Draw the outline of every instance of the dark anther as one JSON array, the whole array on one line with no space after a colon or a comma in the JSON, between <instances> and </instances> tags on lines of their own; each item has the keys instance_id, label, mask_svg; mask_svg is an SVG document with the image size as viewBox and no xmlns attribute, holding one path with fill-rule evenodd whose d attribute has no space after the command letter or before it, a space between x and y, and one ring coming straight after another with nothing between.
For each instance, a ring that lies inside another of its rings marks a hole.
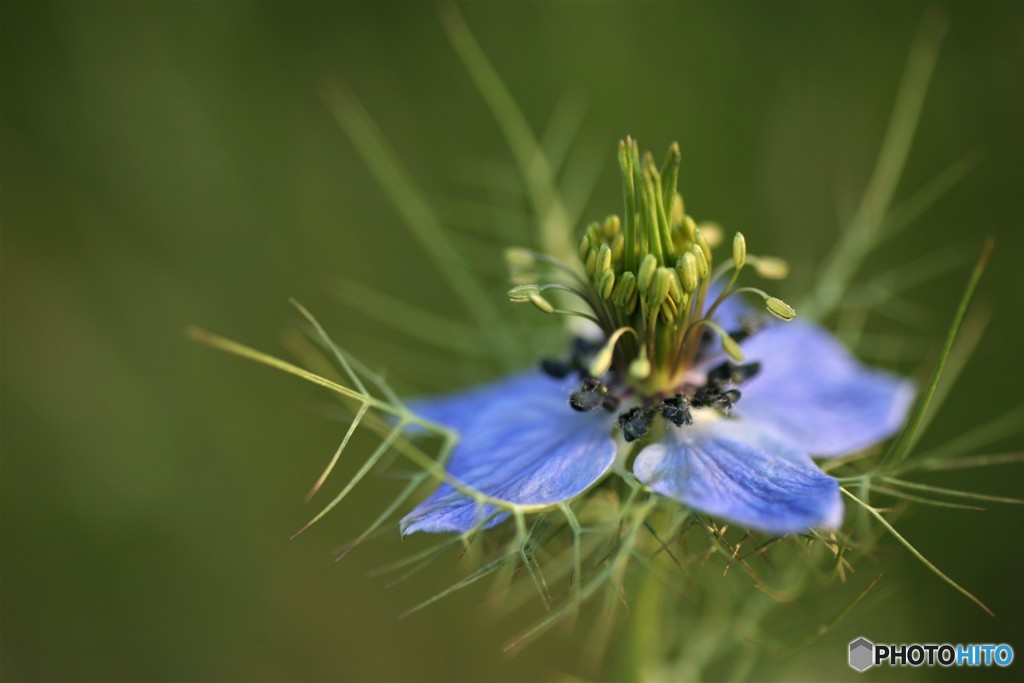
<instances>
[{"instance_id":1,"label":"dark anther","mask_svg":"<svg viewBox=\"0 0 1024 683\"><path fill-rule=\"evenodd\" d=\"M739 401L741 394L738 390L734 389L723 391L719 388L715 386L709 385L697 390L689 403L694 407L710 407L725 410L731 409L734 404Z\"/></svg>"},{"instance_id":2,"label":"dark anther","mask_svg":"<svg viewBox=\"0 0 1024 683\"><path fill-rule=\"evenodd\" d=\"M575 410L581 412L587 412L595 409L605 404L605 400L608 395L608 390L606 386L595 378L589 377L582 382L581 387L570 395L569 402L570 406Z\"/></svg>"},{"instance_id":3,"label":"dark anther","mask_svg":"<svg viewBox=\"0 0 1024 683\"><path fill-rule=\"evenodd\" d=\"M730 361L726 361L710 370L707 375L707 384L714 385L730 384L739 385L755 376L760 371L761 366L760 362L753 362L745 364L735 364Z\"/></svg>"},{"instance_id":4,"label":"dark anther","mask_svg":"<svg viewBox=\"0 0 1024 683\"><path fill-rule=\"evenodd\" d=\"M543 359L540 364L542 371L554 378L559 379L563 379L567 377L576 369L572 363L556 359Z\"/></svg>"},{"instance_id":5,"label":"dark anther","mask_svg":"<svg viewBox=\"0 0 1024 683\"><path fill-rule=\"evenodd\" d=\"M618 416L617 423L623 433L626 442L633 442L645 436L649 430L653 415L653 411L642 409L637 406Z\"/></svg>"},{"instance_id":6,"label":"dark anther","mask_svg":"<svg viewBox=\"0 0 1024 683\"><path fill-rule=\"evenodd\" d=\"M671 398L664 400L661 405L661 413L664 418L679 428L684 425L693 425L693 420L688 399L681 394L678 394Z\"/></svg>"}]
</instances>

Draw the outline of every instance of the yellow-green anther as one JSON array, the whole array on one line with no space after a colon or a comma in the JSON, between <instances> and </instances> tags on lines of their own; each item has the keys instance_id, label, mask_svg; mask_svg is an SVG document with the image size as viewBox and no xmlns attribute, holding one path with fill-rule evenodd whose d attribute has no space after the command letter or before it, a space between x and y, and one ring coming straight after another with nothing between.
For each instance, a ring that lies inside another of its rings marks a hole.
<instances>
[{"instance_id":1,"label":"yellow-green anther","mask_svg":"<svg viewBox=\"0 0 1024 683\"><path fill-rule=\"evenodd\" d=\"M744 236L740 231L734 234L733 247L733 260L736 270L742 269L746 262L746 245Z\"/></svg>"},{"instance_id":2,"label":"yellow-green anther","mask_svg":"<svg viewBox=\"0 0 1024 683\"><path fill-rule=\"evenodd\" d=\"M783 301L775 297L768 297L765 301L767 310L774 316L779 319L785 321L792 321L796 316L796 312L793 308Z\"/></svg>"},{"instance_id":3,"label":"yellow-green anther","mask_svg":"<svg viewBox=\"0 0 1024 683\"><path fill-rule=\"evenodd\" d=\"M598 252L596 271L598 273L603 273L611 268L612 258L612 252L610 246L607 244L602 244Z\"/></svg>"},{"instance_id":4,"label":"yellow-green anther","mask_svg":"<svg viewBox=\"0 0 1024 683\"><path fill-rule=\"evenodd\" d=\"M697 225L693 218L685 214L682 224L684 232L689 242L696 242Z\"/></svg>"},{"instance_id":5,"label":"yellow-green anther","mask_svg":"<svg viewBox=\"0 0 1024 683\"><path fill-rule=\"evenodd\" d=\"M691 252L694 256L698 276L702 279L709 277L710 271L710 265L705 256L704 251L696 244L691 248Z\"/></svg>"},{"instance_id":6,"label":"yellow-green anther","mask_svg":"<svg viewBox=\"0 0 1024 683\"><path fill-rule=\"evenodd\" d=\"M644 257L639 268L637 278L638 287L640 291L645 292L649 288L658 265L657 260L653 254L648 253Z\"/></svg>"},{"instance_id":7,"label":"yellow-green anther","mask_svg":"<svg viewBox=\"0 0 1024 683\"><path fill-rule=\"evenodd\" d=\"M636 280L634 274L630 271L626 271L621 276L615 286L615 291L613 294L615 305L621 308L627 308L636 291Z\"/></svg>"},{"instance_id":8,"label":"yellow-green anther","mask_svg":"<svg viewBox=\"0 0 1024 683\"><path fill-rule=\"evenodd\" d=\"M664 322L671 323L675 320L678 315L678 310L670 297L667 297L660 307L660 313Z\"/></svg>"},{"instance_id":9,"label":"yellow-green anther","mask_svg":"<svg viewBox=\"0 0 1024 683\"><path fill-rule=\"evenodd\" d=\"M614 356L614 346L611 344L606 344L594 357L588 369L588 373L593 377L599 377L604 374L610 369Z\"/></svg>"},{"instance_id":10,"label":"yellow-green anther","mask_svg":"<svg viewBox=\"0 0 1024 683\"><path fill-rule=\"evenodd\" d=\"M578 249L580 261L585 261L592 245L589 233L584 233L580 241Z\"/></svg>"},{"instance_id":11,"label":"yellow-green anther","mask_svg":"<svg viewBox=\"0 0 1024 683\"><path fill-rule=\"evenodd\" d=\"M627 326L619 328L609 335L605 343L594 357L588 369L589 374L594 377L599 377L607 372L611 366L614 358L614 349L619 340L624 334L629 333L636 335L636 331L632 328Z\"/></svg>"},{"instance_id":12,"label":"yellow-green anther","mask_svg":"<svg viewBox=\"0 0 1024 683\"><path fill-rule=\"evenodd\" d=\"M650 309L657 310L665 300L668 295L670 289L672 276L670 269L665 267L659 267L656 271L650 288L648 291L648 304Z\"/></svg>"},{"instance_id":13,"label":"yellow-green anther","mask_svg":"<svg viewBox=\"0 0 1024 683\"><path fill-rule=\"evenodd\" d=\"M602 299L609 300L611 296L616 280L614 272L612 269L607 269L601 276L598 286L598 291Z\"/></svg>"},{"instance_id":14,"label":"yellow-green anther","mask_svg":"<svg viewBox=\"0 0 1024 683\"><path fill-rule=\"evenodd\" d=\"M629 373L632 379L637 380L644 380L651 374L651 364L647 356L646 349L642 345L640 355L632 361L629 367Z\"/></svg>"},{"instance_id":15,"label":"yellow-green anther","mask_svg":"<svg viewBox=\"0 0 1024 683\"><path fill-rule=\"evenodd\" d=\"M692 292L696 289L698 282L698 272L696 258L691 250L682 255L677 263L677 270L679 274L684 291L688 293Z\"/></svg>"},{"instance_id":16,"label":"yellow-green anther","mask_svg":"<svg viewBox=\"0 0 1024 683\"><path fill-rule=\"evenodd\" d=\"M597 270L598 253L597 249L591 248L588 254L585 264L586 274L592 278Z\"/></svg>"},{"instance_id":17,"label":"yellow-green anther","mask_svg":"<svg viewBox=\"0 0 1024 683\"><path fill-rule=\"evenodd\" d=\"M705 259L709 265L713 262L711 249L701 230L698 227L695 231L694 241L700 248L703 251Z\"/></svg>"},{"instance_id":18,"label":"yellow-green anther","mask_svg":"<svg viewBox=\"0 0 1024 683\"><path fill-rule=\"evenodd\" d=\"M769 256L757 256L751 258L751 262L758 274L766 279L781 280L786 278L789 273L789 266L787 262L781 258Z\"/></svg>"},{"instance_id":19,"label":"yellow-green anther","mask_svg":"<svg viewBox=\"0 0 1024 683\"><path fill-rule=\"evenodd\" d=\"M697 227L700 231L708 245L712 248L719 246L723 240L723 230L717 223L711 222L701 222Z\"/></svg>"},{"instance_id":20,"label":"yellow-green anther","mask_svg":"<svg viewBox=\"0 0 1024 683\"><path fill-rule=\"evenodd\" d=\"M531 268L535 265L536 261L534 253L527 249L519 247L513 247L506 249L505 254L506 262L511 269L519 270L523 270Z\"/></svg>"},{"instance_id":21,"label":"yellow-green anther","mask_svg":"<svg viewBox=\"0 0 1024 683\"><path fill-rule=\"evenodd\" d=\"M511 301L519 303L528 301L531 294L539 293L539 287L535 284L522 284L508 290L507 295Z\"/></svg>"},{"instance_id":22,"label":"yellow-green anther","mask_svg":"<svg viewBox=\"0 0 1024 683\"><path fill-rule=\"evenodd\" d=\"M723 348L730 357L737 362L742 362L744 359L744 355L738 343L730 336L724 333L721 337Z\"/></svg>"},{"instance_id":23,"label":"yellow-green anther","mask_svg":"<svg viewBox=\"0 0 1024 683\"><path fill-rule=\"evenodd\" d=\"M620 218L616 215L610 215L605 220L603 227L603 234L606 240L611 240L613 239L620 234L621 226Z\"/></svg>"},{"instance_id":24,"label":"yellow-green anther","mask_svg":"<svg viewBox=\"0 0 1024 683\"><path fill-rule=\"evenodd\" d=\"M671 269L670 271L671 275L669 295L673 301L677 303L682 301L684 294L679 273L677 269Z\"/></svg>"},{"instance_id":25,"label":"yellow-green anther","mask_svg":"<svg viewBox=\"0 0 1024 683\"><path fill-rule=\"evenodd\" d=\"M540 310L545 313L554 313L555 309L554 306L537 291L535 291L528 294L528 300L536 306Z\"/></svg>"}]
</instances>

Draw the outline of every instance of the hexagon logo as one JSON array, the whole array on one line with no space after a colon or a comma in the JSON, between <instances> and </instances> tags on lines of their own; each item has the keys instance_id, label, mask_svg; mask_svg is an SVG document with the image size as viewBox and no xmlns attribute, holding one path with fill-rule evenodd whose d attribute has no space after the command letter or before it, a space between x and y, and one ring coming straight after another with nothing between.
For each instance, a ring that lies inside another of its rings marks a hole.
<instances>
[{"instance_id":1,"label":"hexagon logo","mask_svg":"<svg viewBox=\"0 0 1024 683\"><path fill-rule=\"evenodd\" d=\"M849 643L849 666L859 672L862 672L874 665L873 651L874 647L873 643L862 637L860 637Z\"/></svg>"}]
</instances>

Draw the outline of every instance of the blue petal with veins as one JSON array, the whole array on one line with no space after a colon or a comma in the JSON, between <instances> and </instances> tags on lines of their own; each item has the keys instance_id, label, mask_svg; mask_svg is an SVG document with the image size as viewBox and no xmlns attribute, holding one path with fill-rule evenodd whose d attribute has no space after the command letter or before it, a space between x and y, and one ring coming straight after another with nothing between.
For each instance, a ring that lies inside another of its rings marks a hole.
<instances>
[{"instance_id":1,"label":"blue petal with veins","mask_svg":"<svg viewBox=\"0 0 1024 683\"><path fill-rule=\"evenodd\" d=\"M663 440L646 448L637 456L633 469L637 478L659 494L675 499L693 508L739 524L747 528L780 535L805 531L811 528L834 528L841 524L844 510L837 481L821 472L807 454L777 441L754 427L736 420L718 419L710 422L701 422L688 429L668 429Z\"/></svg>"},{"instance_id":2,"label":"blue petal with veins","mask_svg":"<svg viewBox=\"0 0 1024 683\"><path fill-rule=\"evenodd\" d=\"M864 367L832 336L820 328L800 322L774 324L750 337L742 346L747 361L762 361L761 372L741 387L742 397L734 409L737 415L783 443L817 456L835 456L854 452L892 436L904 422L915 394L914 387L909 381L884 372Z\"/></svg>"},{"instance_id":3,"label":"blue petal with veins","mask_svg":"<svg viewBox=\"0 0 1024 683\"><path fill-rule=\"evenodd\" d=\"M448 473L463 484L487 496L525 507L552 505L576 497L605 475L615 459L616 446L610 432L615 416L602 409L587 413L574 412L568 404L568 394L574 387L538 372L521 374L462 394L412 404L419 415L460 431L461 437L447 466ZM509 514L491 505L479 503L446 483L401 521L402 533L429 532L466 532L478 526L486 528L502 522Z\"/></svg>"}]
</instances>

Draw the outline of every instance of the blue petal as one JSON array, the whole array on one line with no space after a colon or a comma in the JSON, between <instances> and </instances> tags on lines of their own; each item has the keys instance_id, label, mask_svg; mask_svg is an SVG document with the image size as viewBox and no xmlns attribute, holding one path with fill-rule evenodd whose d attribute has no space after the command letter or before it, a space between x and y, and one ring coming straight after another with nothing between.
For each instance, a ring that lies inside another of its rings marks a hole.
<instances>
[{"instance_id":1,"label":"blue petal","mask_svg":"<svg viewBox=\"0 0 1024 683\"><path fill-rule=\"evenodd\" d=\"M602 477L614 461L616 446L610 434L614 416L603 410L580 414L570 408L564 382L554 381L539 372L517 376L470 392L421 406L423 415L460 430L461 438L448 464L448 472L464 484L488 496L526 507L541 507L564 501L580 494ZM448 484L442 484L437 491L402 520L402 533L427 532L466 532L481 524L489 528L509 516L490 505L480 505Z\"/></svg>"},{"instance_id":2,"label":"blue petal","mask_svg":"<svg viewBox=\"0 0 1024 683\"><path fill-rule=\"evenodd\" d=\"M422 418L461 432L467 430L476 420L487 406L494 407L500 402L521 403L549 399L554 395L560 396L567 407L568 394L578 385L579 381L556 380L538 370L519 373L488 384L441 396L410 401L408 405L410 411Z\"/></svg>"},{"instance_id":3,"label":"blue petal","mask_svg":"<svg viewBox=\"0 0 1024 683\"><path fill-rule=\"evenodd\" d=\"M662 442L647 447L637 457L633 468L636 476L654 491L699 510L755 530L776 534L797 533L813 528L835 528L841 524L844 510L836 480L822 473L805 453L780 443L771 437L738 420L719 419L709 423L698 423L692 427L668 430Z\"/></svg>"},{"instance_id":4,"label":"blue petal","mask_svg":"<svg viewBox=\"0 0 1024 683\"><path fill-rule=\"evenodd\" d=\"M807 324L794 322L774 325L752 336L743 346L747 361L761 361L762 368L759 374L741 387L742 397L736 407L736 414L787 444L817 456L834 456L854 452L892 436L904 422L915 394L911 382L890 374L861 366L853 356L824 330Z\"/></svg>"}]
</instances>

